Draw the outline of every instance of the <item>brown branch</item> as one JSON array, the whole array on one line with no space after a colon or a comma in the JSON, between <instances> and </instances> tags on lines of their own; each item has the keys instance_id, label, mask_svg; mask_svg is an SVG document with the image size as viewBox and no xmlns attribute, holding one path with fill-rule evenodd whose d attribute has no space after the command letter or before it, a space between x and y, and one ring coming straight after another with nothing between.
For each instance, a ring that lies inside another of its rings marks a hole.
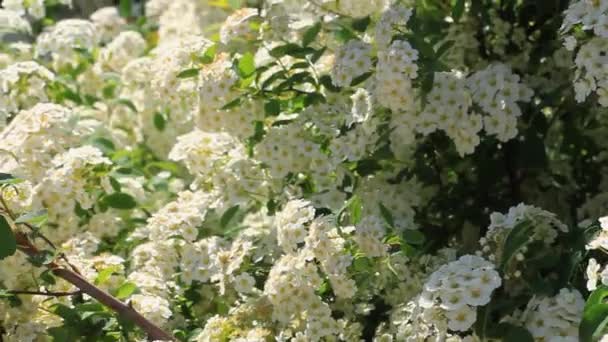
<instances>
[{"instance_id":1,"label":"brown branch","mask_svg":"<svg viewBox=\"0 0 608 342\"><path fill-rule=\"evenodd\" d=\"M80 290L116 312L124 318L134 323L147 333L149 340L161 340L176 341L173 337L140 314L133 308L117 299L108 293L100 289L76 272L58 265L55 261L52 261L44 266L48 268L52 271L54 275L65 280L75 286ZM19 250L31 257L37 256L40 252L29 240L25 234L21 232L14 232Z\"/></svg>"}]
</instances>

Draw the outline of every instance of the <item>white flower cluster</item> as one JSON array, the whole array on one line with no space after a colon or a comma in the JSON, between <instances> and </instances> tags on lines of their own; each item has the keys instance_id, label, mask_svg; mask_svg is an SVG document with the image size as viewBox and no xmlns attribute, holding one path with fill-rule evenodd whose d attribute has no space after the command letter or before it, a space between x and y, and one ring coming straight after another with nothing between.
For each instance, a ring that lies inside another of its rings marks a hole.
<instances>
[{"instance_id":1,"label":"white flower cluster","mask_svg":"<svg viewBox=\"0 0 608 342\"><path fill-rule=\"evenodd\" d=\"M417 67L416 62L418 58L418 51L412 48L408 42L397 40L392 43L386 50L379 53L376 77L376 97L380 104L396 112L405 111L413 108L415 100L415 93L412 87L411 80L417 77Z\"/></svg>"},{"instance_id":2,"label":"white flower cluster","mask_svg":"<svg viewBox=\"0 0 608 342\"><path fill-rule=\"evenodd\" d=\"M597 101L604 107L608 106L608 75L604 67L608 58L604 52L608 44L608 2L601 0L595 1L579 0L571 3L565 13L565 17L561 29L564 34L568 34L580 27L583 31L592 31L595 37L588 39L584 39L579 43L573 34L564 37L564 45L568 50L573 51L579 47L575 58L576 70L574 82L574 88L577 102L584 102L593 91L598 95Z\"/></svg>"},{"instance_id":3,"label":"white flower cluster","mask_svg":"<svg viewBox=\"0 0 608 342\"><path fill-rule=\"evenodd\" d=\"M26 14L38 19L43 18L45 15L46 11L44 3L44 0L7 0L2 3L3 8L14 12L18 15L24 16Z\"/></svg>"},{"instance_id":4,"label":"white flower cluster","mask_svg":"<svg viewBox=\"0 0 608 342\"><path fill-rule=\"evenodd\" d=\"M536 207L520 203L519 205L510 208L506 214L495 212L490 215L491 223L485 236L480 239L481 251L477 251L479 255L483 255L493 262L506 262L505 269L505 279L518 278L521 276L521 268L525 267L524 261L529 253L534 253L536 250L528 250L528 245L534 242L539 242L546 246L552 245L560 233L567 232L567 226L558 220L555 214L549 212ZM524 235L528 237L509 260L505 260L505 242L509 235L516 227L519 229L524 229L529 228ZM519 227L526 224L526 227Z\"/></svg>"},{"instance_id":5,"label":"white flower cluster","mask_svg":"<svg viewBox=\"0 0 608 342\"><path fill-rule=\"evenodd\" d=\"M9 33L31 33L31 26L27 20L20 16L15 14L15 12L5 8L1 8L0 11L0 34Z\"/></svg>"},{"instance_id":6,"label":"white flower cluster","mask_svg":"<svg viewBox=\"0 0 608 342\"><path fill-rule=\"evenodd\" d=\"M36 52L37 56L43 56L50 55L56 69L66 65L77 66L79 53L77 50L91 52L95 48L98 42L98 37L93 23L87 20L77 19L69 19L60 21L49 29L38 36L36 43Z\"/></svg>"},{"instance_id":7,"label":"white flower cluster","mask_svg":"<svg viewBox=\"0 0 608 342\"><path fill-rule=\"evenodd\" d=\"M419 303L422 308L429 309L440 308L448 321L448 328L453 331L468 331L476 320L476 307L486 305L490 300L493 291L502 285L501 279L493 264L480 257L472 255L465 255L455 261L441 267L431 275L423 287L423 291Z\"/></svg>"},{"instance_id":8,"label":"white flower cluster","mask_svg":"<svg viewBox=\"0 0 608 342\"><path fill-rule=\"evenodd\" d=\"M524 84L520 82L520 77L512 72L508 66L503 64L494 64L470 76L468 80L468 86L471 91L474 103L480 106L483 111L490 115L483 117L484 129L488 135L495 135L499 141L505 142L513 138L517 135L517 119L521 114L521 109L516 102L529 102L534 92Z\"/></svg>"},{"instance_id":9,"label":"white flower cluster","mask_svg":"<svg viewBox=\"0 0 608 342\"><path fill-rule=\"evenodd\" d=\"M357 40L350 40L335 54L335 63L332 70L332 78L333 82L336 86L345 87L349 86L356 77L360 76L369 71L372 65L372 48L370 44Z\"/></svg>"},{"instance_id":10,"label":"white flower cluster","mask_svg":"<svg viewBox=\"0 0 608 342\"><path fill-rule=\"evenodd\" d=\"M33 61L13 63L5 69L0 70L0 129L6 125L8 119L22 109L28 109L41 102L47 102L48 99L46 89L49 83L54 80L54 74L49 70L43 66Z\"/></svg>"},{"instance_id":11,"label":"white flower cluster","mask_svg":"<svg viewBox=\"0 0 608 342\"><path fill-rule=\"evenodd\" d=\"M518 319L530 332L535 339L541 341L565 341L574 342L579 341L579 335L578 328L585 303L581 293L574 289L569 289L563 288L553 297L535 297L528 303L526 308Z\"/></svg>"},{"instance_id":12,"label":"white flower cluster","mask_svg":"<svg viewBox=\"0 0 608 342\"><path fill-rule=\"evenodd\" d=\"M90 19L94 26L100 41L105 43L110 41L119 34L126 25L126 20L122 17L120 15L117 7L111 6L109 7L103 7L98 9L90 15Z\"/></svg>"},{"instance_id":13,"label":"white flower cluster","mask_svg":"<svg viewBox=\"0 0 608 342\"><path fill-rule=\"evenodd\" d=\"M335 1L337 4L337 8L342 14L356 18L360 18L377 13L386 7L389 1L383 0L358 1L356 0L341 0L339 1Z\"/></svg>"},{"instance_id":14,"label":"white flower cluster","mask_svg":"<svg viewBox=\"0 0 608 342\"><path fill-rule=\"evenodd\" d=\"M467 91L466 84L466 80L462 74L457 72L447 73L435 73L435 80L436 84L428 95L428 103L419 115L418 120L417 131L427 135L436 129L440 129L446 132L448 136L452 139L460 155L471 154L480 141L479 134L483 125L482 116L474 113L469 114L469 109L472 104L471 94Z\"/></svg>"},{"instance_id":15,"label":"white flower cluster","mask_svg":"<svg viewBox=\"0 0 608 342\"><path fill-rule=\"evenodd\" d=\"M257 18L258 10L254 8L243 8L234 12L226 18L220 30L220 40L223 44L227 44L232 40L236 38L241 39L250 39L255 38L254 31L252 28L251 21Z\"/></svg>"}]
</instances>

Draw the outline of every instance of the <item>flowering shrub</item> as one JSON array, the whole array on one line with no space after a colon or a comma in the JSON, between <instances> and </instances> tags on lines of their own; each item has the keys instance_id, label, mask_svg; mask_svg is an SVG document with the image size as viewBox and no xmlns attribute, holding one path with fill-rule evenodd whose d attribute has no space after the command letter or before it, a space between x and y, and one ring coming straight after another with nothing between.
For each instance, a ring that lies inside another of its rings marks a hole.
<instances>
[{"instance_id":1,"label":"flowering shrub","mask_svg":"<svg viewBox=\"0 0 608 342\"><path fill-rule=\"evenodd\" d=\"M608 208L608 142L608 0L537 1L457 0L259 0L255 1L151 0L139 3L121 0L118 6L101 8L87 18L63 18L71 3L64 0L4 0L0 14L0 341L357 341L608 341Z\"/></svg>"}]
</instances>

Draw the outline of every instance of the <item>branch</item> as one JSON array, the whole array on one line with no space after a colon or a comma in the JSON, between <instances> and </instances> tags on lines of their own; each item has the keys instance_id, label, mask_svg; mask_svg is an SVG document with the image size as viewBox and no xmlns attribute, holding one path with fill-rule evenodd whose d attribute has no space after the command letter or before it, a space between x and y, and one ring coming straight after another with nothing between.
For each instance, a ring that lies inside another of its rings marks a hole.
<instances>
[{"instance_id":1,"label":"branch","mask_svg":"<svg viewBox=\"0 0 608 342\"><path fill-rule=\"evenodd\" d=\"M137 312L136 310L102 290L74 271L60 266L54 260L45 266L51 270L54 275L65 280L78 288L81 292L85 293L113 310L126 319L134 323L147 333L149 340L157 340L176 341L173 337ZM25 234L21 232L14 232L19 250L31 257L37 256L40 252L29 240Z\"/></svg>"},{"instance_id":2,"label":"branch","mask_svg":"<svg viewBox=\"0 0 608 342\"><path fill-rule=\"evenodd\" d=\"M37 295L53 297L58 297L73 296L77 295L82 294L82 291L78 290L79 291L65 292L59 292L39 291L17 290L9 290L4 292L14 295Z\"/></svg>"}]
</instances>

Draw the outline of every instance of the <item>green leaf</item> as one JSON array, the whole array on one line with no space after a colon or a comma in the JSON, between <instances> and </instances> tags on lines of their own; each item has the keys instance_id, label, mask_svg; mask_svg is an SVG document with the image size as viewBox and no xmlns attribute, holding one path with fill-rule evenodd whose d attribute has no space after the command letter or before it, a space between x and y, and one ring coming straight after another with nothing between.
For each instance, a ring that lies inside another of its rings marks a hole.
<instances>
[{"instance_id":1,"label":"green leaf","mask_svg":"<svg viewBox=\"0 0 608 342\"><path fill-rule=\"evenodd\" d=\"M240 97L238 97L233 100L229 102L220 109L223 110L228 110L236 107L241 104L242 100L242 98Z\"/></svg>"},{"instance_id":2,"label":"green leaf","mask_svg":"<svg viewBox=\"0 0 608 342\"><path fill-rule=\"evenodd\" d=\"M117 265L113 265L106 268L105 268L99 272L95 280L95 284L104 284L114 273L119 271L121 266Z\"/></svg>"},{"instance_id":3,"label":"green leaf","mask_svg":"<svg viewBox=\"0 0 608 342\"><path fill-rule=\"evenodd\" d=\"M366 72L354 78L351 83L351 87L357 86L367 80L373 73L371 72Z\"/></svg>"},{"instance_id":4,"label":"green leaf","mask_svg":"<svg viewBox=\"0 0 608 342\"><path fill-rule=\"evenodd\" d=\"M165 117L162 113L158 112L156 112L153 118L153 122L156 129L160 131L162 131L165 129L166 125L166 121Z\"/></svg>"},{"instance_id":5,"label":"green leaf","mask_svg":"<svg viewBox=\"0 0 608 342\"><path fill-rule=\"evenodd\" d=\"M587 300L585 306L582 319L579 326L579 339L583 342L594 342L599 340L608 330L608 304L604 303L608 295L608 287L604 286L601 286L592 293Z\"/></svg>"},{"instance_id":6,"label":"green leaf","mask_svg":"<svg viewBox=\"0 0 608 342\"><path fill-rule=\"evenodd\" d=\"M449 40L440 45L437 49L436 53L436 57L439 58L449 50L455 43L455 41L451 40Z\"/></svg>"},{"instance_id":7,"label":"green leaf","mask_svg":"<svg viewBox=\"0 0 608 342\"><path fill-rule=\"evenodd\" d=\"M55 254L52 252L47 250L43 250L36 254L28 257L28 261L32 264L37 267L41 267L50 263L54 261L55 259Z\"/></svg>"},{"instance_id":8,"label":"green leaf","mask_svg":"<svg viewBox=\"0 0 608 342\"><path fill-rule=\"evenodd\" d=\"M239 205L235 205L225 211L220 220L220 224L222 228L226 228L230 222L234 217L239 210Z\"/></svg>"},{"instance_id":9,"label":"green leaf","mask_svg":"<svg viewBox=\"0 0 608 342\"><path fill-rule=\"evenodd\" d=\"M133 102L127 99L122 98L116 100L116 103L123 105L124 105L134 112L137 112L137 109Z\"/></svg>"},{"instance_id":10,"label":"green leaf","mask_svg":"<svg viewBox=\"0 0 608 342\"><path fill-rule=\"evenodd\" d=\"M46 223L48 217L47 212L46 210L40 210L38 211L32 212L22 215L15 220L15 223L25 223L30 224L34 226L39 227Z\"/></svg>"},{"instance_id":11,"label":"green leaf","mask_svg":"<svg viewBox=\"0 0 608 342\"><path fill-rule=\"evenodd\" d=\"M360 222L362 214L362 203L360 197L357 195L353 195L349 200L346 205L347 212L349 216L349 218L350 224L355 225Z\"/></svg>"},{"instance_id":12,"label":"green leaf","mask_svg":"<svg viewBox=\"0 0 608 342\"><path fill-rule=\"evenodd\" d=\"M302 44L305 47L309 45L315 40L319 33L321 29L321 24L322 23L318 22L306 30L303 35Z\"/></svg>"},{"instance_id":13,"label":"green leaf","mask_svg":"<svg viewBox=\"0 0 608 342\"><path fill-rule=\"evenodd\" d=\"M355 19L352 23L352 25L353 29L359 32L363 32L367 30L367 28L371 22L371 20L369 16L366 17L357 19Z\"/></svg>"},{"instance_id":14,"label":"green leaf","mask_svg":"<svg viewBox=\"0 0 608 342\"><path fill-rule=\"evenodd\" d=\"M132 14L133 7L132 0L120 0L119 5L119 14L123 17L131 17L133 13Z\"/></svg>"},{"instance_id":15,"label":"green leaf","mask_svg":"<svg viewBox=\"0 0 608 342\"><path fill-rule=\"evenodd\" d=\"M426 239L425 235L419 231L417 230L407 229L402 232L403 238L407 243L414 245L420 245L424 243Z\"/></svg>"},{"instance_id":16,"label":"green leaf","mask_svg":"<svg viewBox=\"0 0 608 342\"><path fill-rule=\"evenodd\" d=\"M101 137L96 137L98 138L94 138L91 142L92 145L98 148L103 152L107 154L108 154L116 150L116 148L114 144L111 140Z\"/></svg>"},{"instance_id":17,"label":"green leaf","mask_svg":"<svg viewBox=\"0 0 608 342\"><path fill-rule=\"evenodd\" d=\"M453 7L452 10L452 17L456 23L457 22L458 22L464 12L465 6L465 0L456 0L456 2Z\"/></svg>"},{"instance_id":18,"label":"green leaf","mask_svg":"<svg viewBox=\"0 0 608 342\"><path fill-rule=\"evenodd\" d=\"M191 68L189 69L185 69L178 73L176 77L179 78L189 78L194 77L198 75L200 71L200 69L196 68Z\"/></svg>"},{"instance_id":19,"label":"green leaf","mask_svg":"<svg viewBox=\"0 0 608 342\"><path fill-rule=\"evenodd\" d=\"M390 228L394 228L395 227L394 220L393 216L389 209L385 207L382 203L379 203L379 206L381 214L385 221L389 226Z\"/></svg>"},{"instance_id":20,"label":"green leaf","mask_svg":"<svg viewBox=\"0 0 608 342\"><path fill-rule=\"evenodd\" d=\"M115 297L122 300L127 298L133 294L137 289L137 285L131 282L126 282L123 284L117 289Z\"/></svg>"},{"instance_id":21,"label":"green leaf","mask_svg":"<svg viewBox=\"0 0 608 342\"><path fill-rule=\"evenodd\" d=\"M529 241L530 237L530 232L532 227L528 222L524 221L516 225L509 233L505 241L503 248L503 254L500 268L503 269L509 262L519 249L525 245Z\"/></svg>"},{"instance_id":22,"label":"green leaf","mask_svg":"<svg viewBox=\"0 0 608 342\"><path fill-rule=\"evenodd\" d=\"M531 333L526 329L522 327L516 326L512 326L505 334L502 339L503 342L533 342L535 341Z\"/></svg>"},{"instance_id":23,"label":"green leaf","mask_svg":"<svg viewBox=\"0 0 608 342\"><path fill-rule=\"evenodd\" d=\"M134 198L130 195L125 193L117 192L111 194L104 197L102 201L109 207L119 209L132 209L136 207L137 203Z\"/></svg>"},{"instance_id":24,"label":"green leaf","mask_svg":"<svg viewBox=\"0 0 608 342\"><path fill-rule=\"evenodd\" d=\"M273 99L265 103L264 106L265 114L267 117L272 116L276 116L280 114L281 110L280 101Z\"/></svg>"},{"instance_id":25,"label":"green leaf","mask_svg":"<svg viewBox=\"0 0 608 342\"><path fill-rule=\"evenodd\" d=\"M15 178L13 175L5 173L0 173L0 186L3 185L9 185L16 184L26 181L23 179L19 178Z\"/></svg>"},{"instance_id":26,"label":"green leaf","mask_svg":"<svg viewBox=\"0 0 608 342\"><path fill-rule=\"evenodd\" d=\"M0 260L4 259L9 256L11 256L16 253L17 247L16 239L12 230L8 222L4 217L0 215Z\"/></svg>"},{"instance_id":27,"label":"green leaf","mask_svg":"<svg viewBox=\"0 0 608 342\"><path fill-rule=\"evenodd\" d=\"M247 52L239 59L238 64L238 72L241 78L244 79L250 77L256 70L254 56L251 52Z\"/></svg>"}]
</instances>

